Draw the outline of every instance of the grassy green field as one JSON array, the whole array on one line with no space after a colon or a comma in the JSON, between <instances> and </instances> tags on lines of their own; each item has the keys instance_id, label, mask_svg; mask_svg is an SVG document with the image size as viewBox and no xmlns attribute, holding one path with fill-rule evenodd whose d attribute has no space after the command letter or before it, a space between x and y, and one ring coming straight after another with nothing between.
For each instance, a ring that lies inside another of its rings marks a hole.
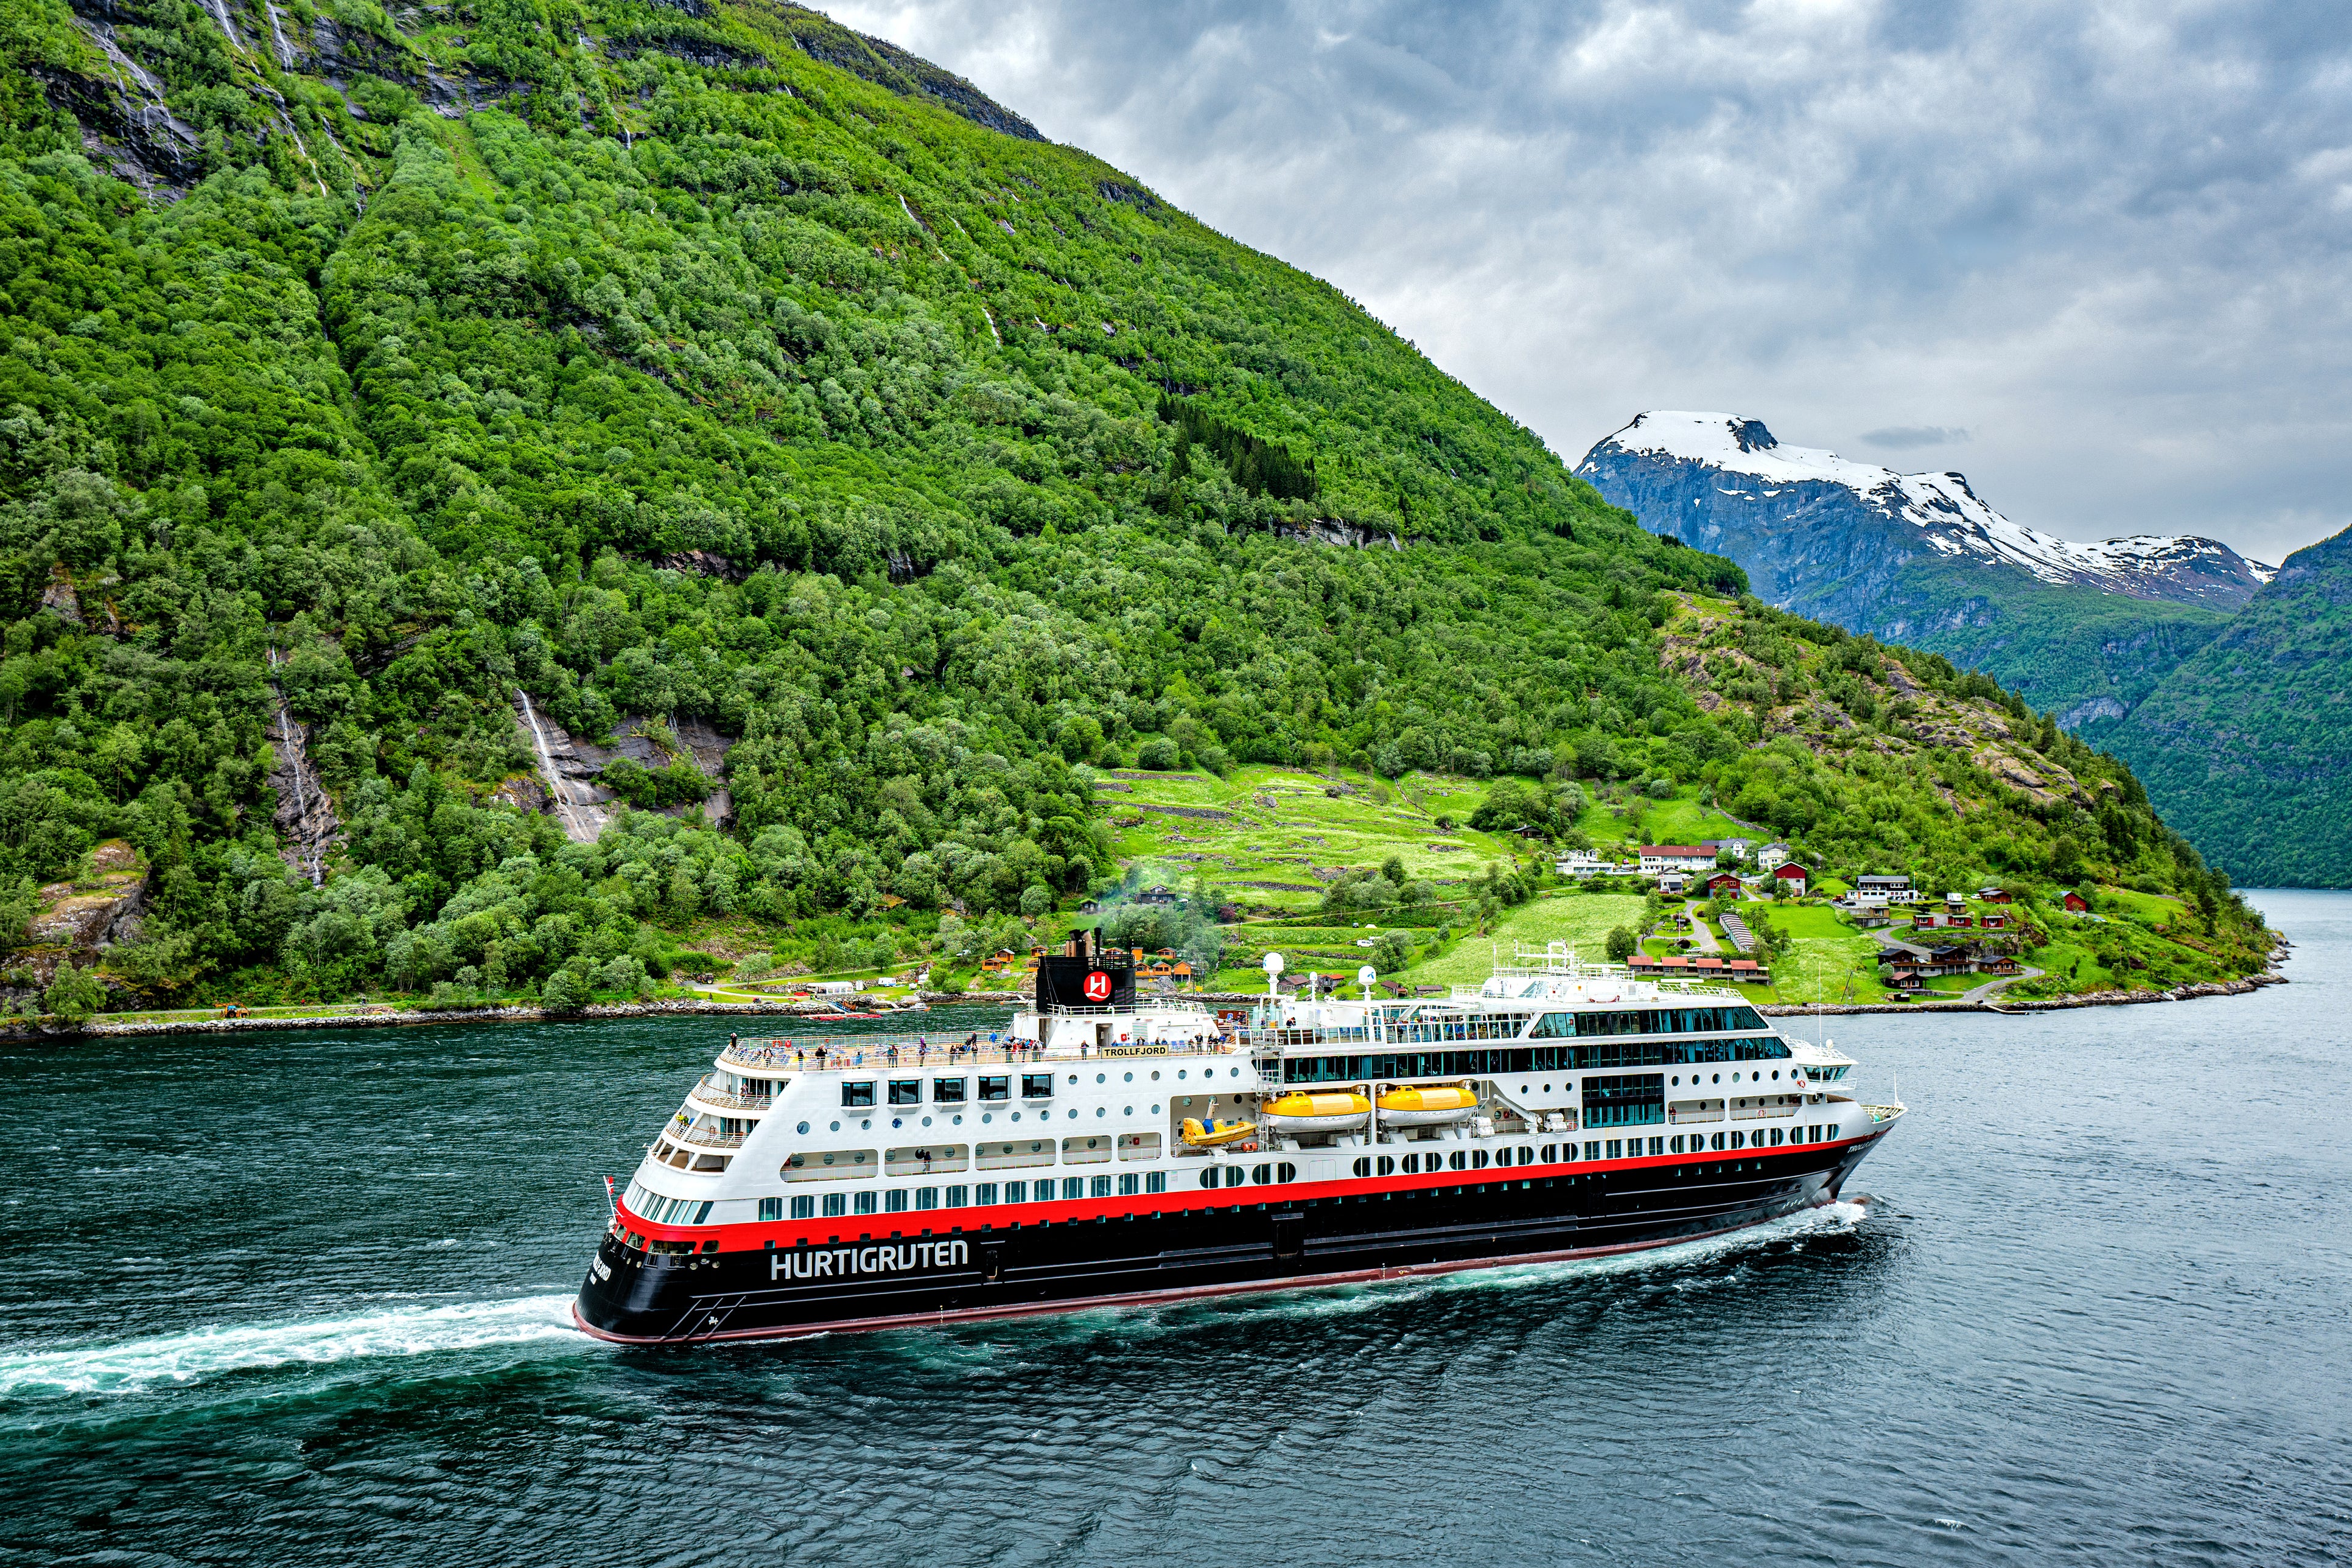
<instances>
[{"instance_id":1,"label":"grassy green field","mask_svg":"<svg viewBox=\"0 0 2352 1568\"><path fill-rule=\"evenodd\" d=\"M1342 868L1376 867L1393 855L1412 875L1443 883L1474 877L1490 862L1511 863L1534 852L1519 840L1462 827L1485 794L1474 782L1415 773L1391 783L1341 769L1316 771L1244 765L1223 780L1204 773L1123 773L1108 777L1097 796L1110 819L1120 860L1142 865L1147 881L1187 882L1202 874L1249 905L1306 910L1319 902L1323 887ZM1435 819L1444 815L1458 826L1441 830ZM1195 816L1175 815L1179 810L1217 814Z\"/></svg>"},{"instance_id":2,"label":"grassy green field","mask_svg":"<svg viewBox=\"0 0 2352 1568\"><path fill-rule=\"evenodd\" d=\"M1408 969L1394 978L1416 984L1476 984L1487 978L1496 959L1509 963L1516 943L1539 947L1553 942L1567 942L1585 962L1605 962L1604 941L1613 926L1635 924L1641 916L1642 900L1628 895L1575 894L1538 900L1506 912L1486 939L1465 934L1449 953Z\"/></svg>"}]
</instances>

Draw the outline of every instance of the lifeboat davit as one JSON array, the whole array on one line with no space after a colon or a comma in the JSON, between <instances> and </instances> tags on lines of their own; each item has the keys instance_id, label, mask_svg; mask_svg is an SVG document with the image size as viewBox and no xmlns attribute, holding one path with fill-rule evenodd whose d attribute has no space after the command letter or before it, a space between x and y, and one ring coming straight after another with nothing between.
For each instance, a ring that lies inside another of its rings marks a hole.
<instances>
[{"instance_id":1,"label":"lifeboat davit","mask_svg":"<svg viewBox=\"0 0 2352 1568\"><path fill-rule=\"evenodd\" d=\"M1346 1131L1361 1127L1371 1108L1367 1097L1354 1092L1295 1092L1283 1095L1263 1108L1263 1119L1273 1127L1286 1131L1310 1132Z\"/></svg>"},{"instance_id":2,"label":"lifeboat davit","mask_svg":"<svg viewBox=\"0 0 2352 1568\"><path fill-rule=\"evenodd\" d=\"M1477 1107L1476 1095L1467 1084L1456 1086L1412 1087L1393 1089L1379 1097L1380 1119L1383 1126L1412 1126L1448 1124L1469 1117Z\"/></svg>"},{"instance_id":3,"label":"lifeboat davit","mask_svg":"<svg viewBox=\"0 0 2352 1568\"><path fill-rule=\"evenodd\" d=\"M1256 1123L1246 1121L1221 1121L1213 1119L1205 1126L1198 1119L1187 1118L1181 1122L1180 1133L1184 1142L1194 1147L1219 1147L1250 1138L1257 1131Z\"/></svg>"}]
</instances>

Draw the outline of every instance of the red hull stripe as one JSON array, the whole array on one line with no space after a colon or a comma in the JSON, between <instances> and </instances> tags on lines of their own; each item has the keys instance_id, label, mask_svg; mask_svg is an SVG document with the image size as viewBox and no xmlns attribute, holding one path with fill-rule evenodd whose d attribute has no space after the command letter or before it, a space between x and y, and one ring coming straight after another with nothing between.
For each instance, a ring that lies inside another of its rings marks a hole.
<instances>
[{"instance_id":1,"label":"red hull stripe","mask_svg":"<svg viewBox=\"0 0 2352 1568\"><path fill-rule=\"evenodd\" d=\"M701 1343L722 1340L791 1339L828 1333L873 1331L1045 1315L1115 1307L1161 1307L1234 1295L1423 1278L1499 1267L1583 1259L1639 1252L1727 1235L1768 1221L1757 1220L1715 1231L1642 1242L1491 1257L1420 1265L1376 1268L1159 1290L1129 1292L986 1308L840 1320L778 1327L716 1331L686 1339L617 1334L586 1323L574 1301L571 1310L576 1326L592 1337L611 1343L632 1345Z\"/></svg>"},{"instance_id":2,"label":"red hull stripe","mask_svg":"<svg viewBox=\"0 0 2352 1568\"><path fill-rule=\"evenodd\" d=\"M1566 1163L1517 1165L1428 1175L1379 1177L1183 1191L1149 1194L839 1215L803 1221L775 1221L694 1227L648 1225L621 1204L615 1210L625 1227L651 1239L703 1243L717 1239L722 1253L842 1243L850 1226L959 1235L993 1228L1241 1207L1277 1202L1287 1205L1318 1198L1440 1189L1696 1163L1715 1164L1795 1153L1829 1153L1871 1141L1874 1132L1857 1138L1766 1149ZM973 1173L953 1173L957 1184L971 1184ZM1279 1155L1249 1159L1248 1163L1279 1163ZM1003 1181L1009 1173L980 1173Z\"/></svg>"}]
</instances>

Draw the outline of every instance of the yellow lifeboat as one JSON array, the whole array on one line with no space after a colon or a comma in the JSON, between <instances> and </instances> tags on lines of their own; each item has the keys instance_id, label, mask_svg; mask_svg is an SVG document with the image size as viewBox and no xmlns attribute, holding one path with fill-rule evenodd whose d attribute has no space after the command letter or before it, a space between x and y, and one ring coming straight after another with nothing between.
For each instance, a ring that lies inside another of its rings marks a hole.
<instances>
[{"instance_id":1,"label":"yellow lifeboat","mask_svg":"<svg viewBox=\"0 0 2352 1568\"><path fill-rule=\"evenodd\" d=\"M1273 1127L1286 1131L1330 1131L1361 1128L1371 1106L1366 1096L1352 1092L1291 1092L1279 1097L1263 1108L1262 1116Z\"/></svg>"},{"instance_id":2,"label":"yellow lifeboat","mask_svg":"<svg viewBox=\"0 0 2352 1568\"><path fill-rule=\"evenodd\" d=\"M1381 1124L1385 1126L1440 1125L1462 1121L1471 1115L1477 1107L1477 1097L1468 1083L1454 1086L1406 1087L1391 1089L1378 1098Z\"/></svg>"},{"instance_id":3,"label":"yellow lifeboat","mask_svg":"<svg viewBox=\"0 0 2352 1568\"><path fill-rule=\"evenodd\" d=\"M1181 1123L1180 1132L1184 1142L1194 1147L1219 1147L1252 1137L1257 1131L1255 1123L1248 1121L1222 1121L1213 1119L1206 1125L1197 1119L1185 1117Z\"/></svg>"}]
</instances>

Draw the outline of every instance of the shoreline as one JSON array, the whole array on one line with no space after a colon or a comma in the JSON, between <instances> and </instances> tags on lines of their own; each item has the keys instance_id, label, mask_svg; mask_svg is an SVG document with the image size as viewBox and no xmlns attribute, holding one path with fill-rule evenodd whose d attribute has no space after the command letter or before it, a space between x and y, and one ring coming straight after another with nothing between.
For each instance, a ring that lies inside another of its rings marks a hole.
<instances>
[{"instance_id":1,"label":"shoreline","mask_svg":"<svg viewBox=\"0 0 2352 1568\"><path fill-rule=\"evenodd\" d=\"M533 1005L434 1010L403 1010L379 1004L363 1012L297 1018L255 1017L114 1020L100 1016L79 1026L14 1019L0 1028L0 1043L15 1044L74 1038L436 1026L455 1024L598 1022L629 1018L690 1015L797 1019L817 1024L829 1018L785 1003L727 1003L680 997L644 1003L595 1005L570 1014L551 1015ZM1757 1005L1767 1017L1793 1017L1859 1015L1978 1014L2013 1015L2242 995L2289 982L2285 975L2269 972L2240 980L2190 984L2166 991L2109 991L2066 997L2014 1001ZM1025 993L922 993L925 1004L986 1005L1017 1005L1030 999ZM1251 1004L1264 999L1254 994L1202 994L1192 998L1208 1004Z\"/></svg>"}]
</instances>

